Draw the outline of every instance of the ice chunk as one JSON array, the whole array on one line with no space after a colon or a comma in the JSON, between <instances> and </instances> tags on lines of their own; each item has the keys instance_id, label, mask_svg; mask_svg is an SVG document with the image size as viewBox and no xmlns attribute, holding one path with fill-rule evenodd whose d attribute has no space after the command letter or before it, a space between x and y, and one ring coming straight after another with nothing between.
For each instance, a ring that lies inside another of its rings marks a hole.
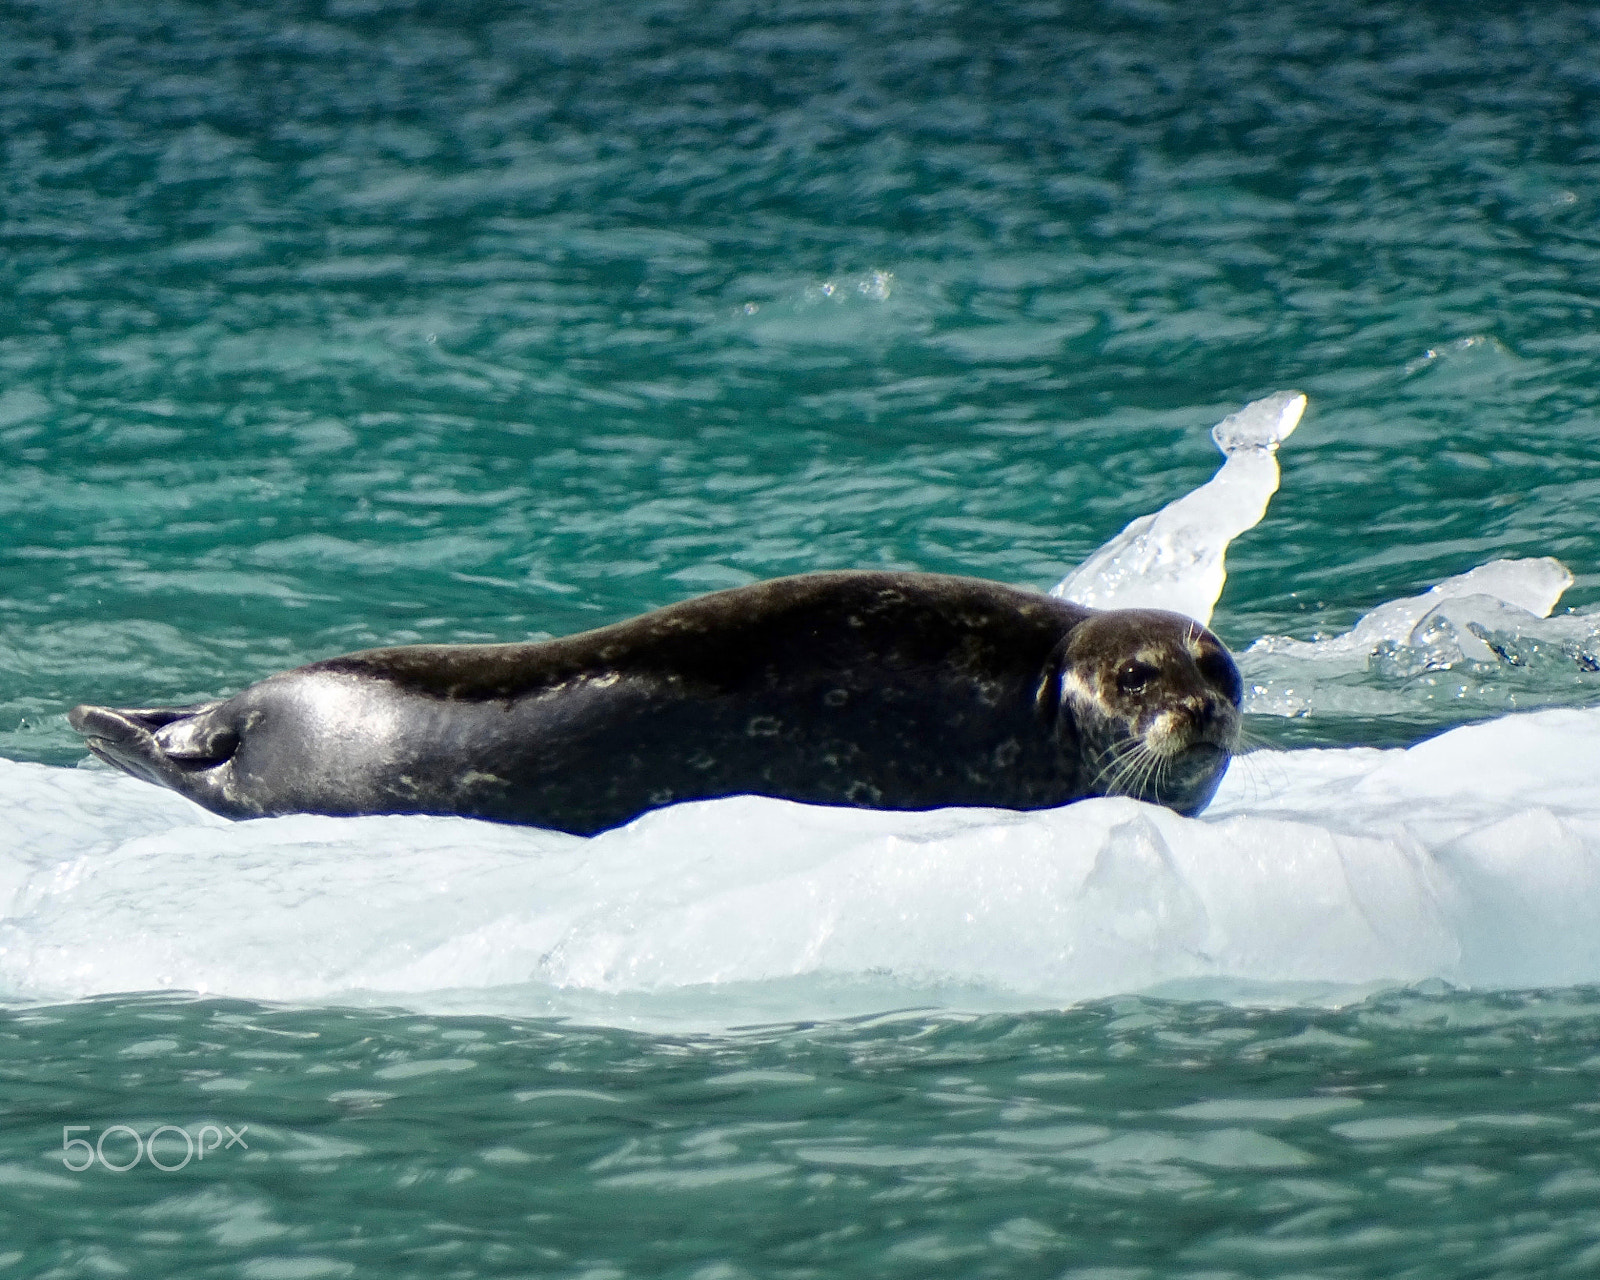
<instances>
[{"instance_id":1,"label":"ice chunk","mask_svg":"<svg viewBox=\"0 0 1600 1280\"><path fill-rule=\"evenodd\" d=\"M1295 717L1310 714L1459 720L1470 714L1493 715L1509 709L1593 699L1593 687L1579 684L1600 669L1600 617L1589 614L1548 615L1574 578L1557 560L1542 558L1494 561L1440 582L1422 594L1378 605L1343 634L1309 640L1268 635L1237 656L1245 684L1245 712Z\"/></svg>"},{"instance_id":2,"label":"ice chunk","mask_svg":"<svg viewBox=\"0 0 1600 1280\"><path fill-rule=\"evenodd\" d=\"M1254 401L1216 425L1211 434L1226 460L1210 481L1154 513L1137 518L1050 591L1051 595L1096 608L1141 607L1169 609L1208 623L1226 578L1225 551L1231 540L1260 521L1280 479L1275 449L1296 427L1308 401L1299 392L1282 392Z\"/></svg>"},{"instance_id":3,"label":"ice chunk","mask_svg":"<svg viewBox=\"0 0 1600 1280\"><path fill-rule=\"evenodd\" d=\"M1542 616L1486 593L1447 598L1422 617L1406 639L1406 646L1418 650L1441 650L1442 665L1450 665L1457 661L1492 662L1500 660L1504 653L1490 642L1495 635L1516 636L1527 622L1535 622Z\"/></svg>"},{"instance_id":4,"label":"ice chunk","mask_svg":"<svg viewBox=\"0 0 1600 1280\"><path fill-rule=\"evenodd\" d=\"M1392 679L1406 679L1426 671L1443 671L1463 662L1492 664L1508 659L1509 651L1505 642L1520 635L1526 624L1541 621L1536 615L1489 595L1474 594L1447 598L1423 616L1402 643L1383 639L1367 659L1368 669Z\"/></svg>"},{"instance_id":5,"label":"ice chunk","mask_svg":"<svg viewBox=\"0 0 1600 1280\"><path fill-rule=\"evenodd\" d=\"M1276 636L1257 639L1249 651L1321 659L1371 655L1382 643L1409 644L1424 618L1448 603L1483 597L1510 608L1497 610L1495 616L1501 622L1519 615L1529 620L1547 617L1574 579L1569 569L1551 557L1508 560L1496 560L1439 582L1420 595L1388 602L1365 614L1350 631L1337 636L1309 641ZM1442 616L1454 618L1449 606Z\"/></svg>"},{"instance_id":6,"label":"ice chunk","mask_svg":"<svg viewBox=\"0 0 1600 1280\"><path fill-rule=\"evenodd\" d=\"M1276 393L1250 403L1214 426L1211 434L1218 448L1228 457L1245 450L1260 450L1272 453L1294 431L1307 404L1305 394L1290 391Z\"/></svg>"}]
</instances>

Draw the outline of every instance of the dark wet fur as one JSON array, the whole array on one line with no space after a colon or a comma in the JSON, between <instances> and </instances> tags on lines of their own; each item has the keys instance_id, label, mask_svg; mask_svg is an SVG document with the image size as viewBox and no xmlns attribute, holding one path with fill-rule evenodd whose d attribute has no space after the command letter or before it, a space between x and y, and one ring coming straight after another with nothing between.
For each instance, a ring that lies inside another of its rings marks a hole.
<instances>
[{"instance_id":1,"label":"dark wet fur","mask_svg":"<svg viewBox=\"0 0 1600 1280\"><path fill-rule=\"evenodd\" d=\"M480 646L411 646L345 655L264 680L230 699L187 708L76 708L69 718L98 757L234 818L283 813L449 813L592 834L665 804L748 792L822 804L913 810L959 805L1038 809L1109 791L1143 796L1188 812L1205 805L1224 769L1237 727L1237 694L1207 686L1197 671L1162 673L1186 689L1199 681L1197 729L1218 748L1207 759L1107 773L1107 755L1121 739L1087 707L1060 705L1060 674L1078 638L1120 619L1135 628L1196 631L1225 656L1215 638L1185 619L1148 610L1108 614L981 580L935 575L861 572L804 575L714 594L577 636L544 642ZM1232 717L1232 725L1198 725L1207 717Z\"/></svg>"}]
</instances>

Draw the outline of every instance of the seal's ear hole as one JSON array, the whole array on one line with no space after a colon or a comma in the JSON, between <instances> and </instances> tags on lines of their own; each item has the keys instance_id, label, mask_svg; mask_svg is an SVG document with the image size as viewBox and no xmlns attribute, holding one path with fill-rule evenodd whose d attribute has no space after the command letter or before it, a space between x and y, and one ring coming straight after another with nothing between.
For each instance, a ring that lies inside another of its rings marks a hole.
<instances>
[{"instance_id":1,"label":"seal's ear hole","mask_svg":"<svg viewBox=\"0 0 1600 1280\"><path fill-rule=\"evenodd\" d=\"M1210 683L1225 694L1234 705L1238 705L1242 697L1242 681L1236 665L1226 653L1219 649L1207 649L1196 658L1196 664L1202 676Z\"/></svg>"},{"instance_id":2,"label":"seal's ear hole","mask_svg":"<svg viewBox=\"0 0 1600 1280\"><path fill-rule=\"evenodd\" d=\"M1143 689L1159 673L1154 665L1137 659L1133 659L1123 664L1118 670L1116 676L1116 684L1119 691L1124 694L1134 694Z\"/></svg>"}]
</instances>

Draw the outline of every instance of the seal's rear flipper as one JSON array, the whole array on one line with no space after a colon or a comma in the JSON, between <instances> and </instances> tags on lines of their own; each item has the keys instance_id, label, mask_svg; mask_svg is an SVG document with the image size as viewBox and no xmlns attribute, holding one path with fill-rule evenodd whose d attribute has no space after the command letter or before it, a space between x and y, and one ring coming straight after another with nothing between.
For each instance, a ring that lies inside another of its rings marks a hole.
<instances>
[{"instance_id":1,"label":"seal's rear flipper","mask_svg":"<svg viewBox=\"0 0 1600 1280\"><path fill-rule=\"evenodd\" d=\"M134 776L188 794L194 789L184 783L185 776L226 762L238 746L238 733L209 721L204 715L222 704L213 702L194 706L174 708L117 709L86 705L75 707L67 714L71 726L85 737L88 749L96 756Z\"/></svg>"}]
</instances>

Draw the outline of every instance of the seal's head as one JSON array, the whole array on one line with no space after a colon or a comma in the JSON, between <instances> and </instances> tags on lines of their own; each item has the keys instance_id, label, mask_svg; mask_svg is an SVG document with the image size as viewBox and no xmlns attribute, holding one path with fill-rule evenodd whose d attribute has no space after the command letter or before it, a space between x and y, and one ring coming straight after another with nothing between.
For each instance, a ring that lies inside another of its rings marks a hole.
<instances>
[{"instance_id":1,"label":"seal's head","mask_svg":"<svg viewBox=\"0 0 1600 1280\"><path fill-rule=\"evenodd\" d=\"M1156 610L1126 609L1097 612L1073 629L1065 644L1060 679L1061 733L1075 736L1074 748L1084 765L1088 794L1129 796L1154 802L1191 816L1204 808L1215 792L1239 739L1242 681L1231 655L1209 630L1183 615Z\"/></svg>"}]
</instances>

